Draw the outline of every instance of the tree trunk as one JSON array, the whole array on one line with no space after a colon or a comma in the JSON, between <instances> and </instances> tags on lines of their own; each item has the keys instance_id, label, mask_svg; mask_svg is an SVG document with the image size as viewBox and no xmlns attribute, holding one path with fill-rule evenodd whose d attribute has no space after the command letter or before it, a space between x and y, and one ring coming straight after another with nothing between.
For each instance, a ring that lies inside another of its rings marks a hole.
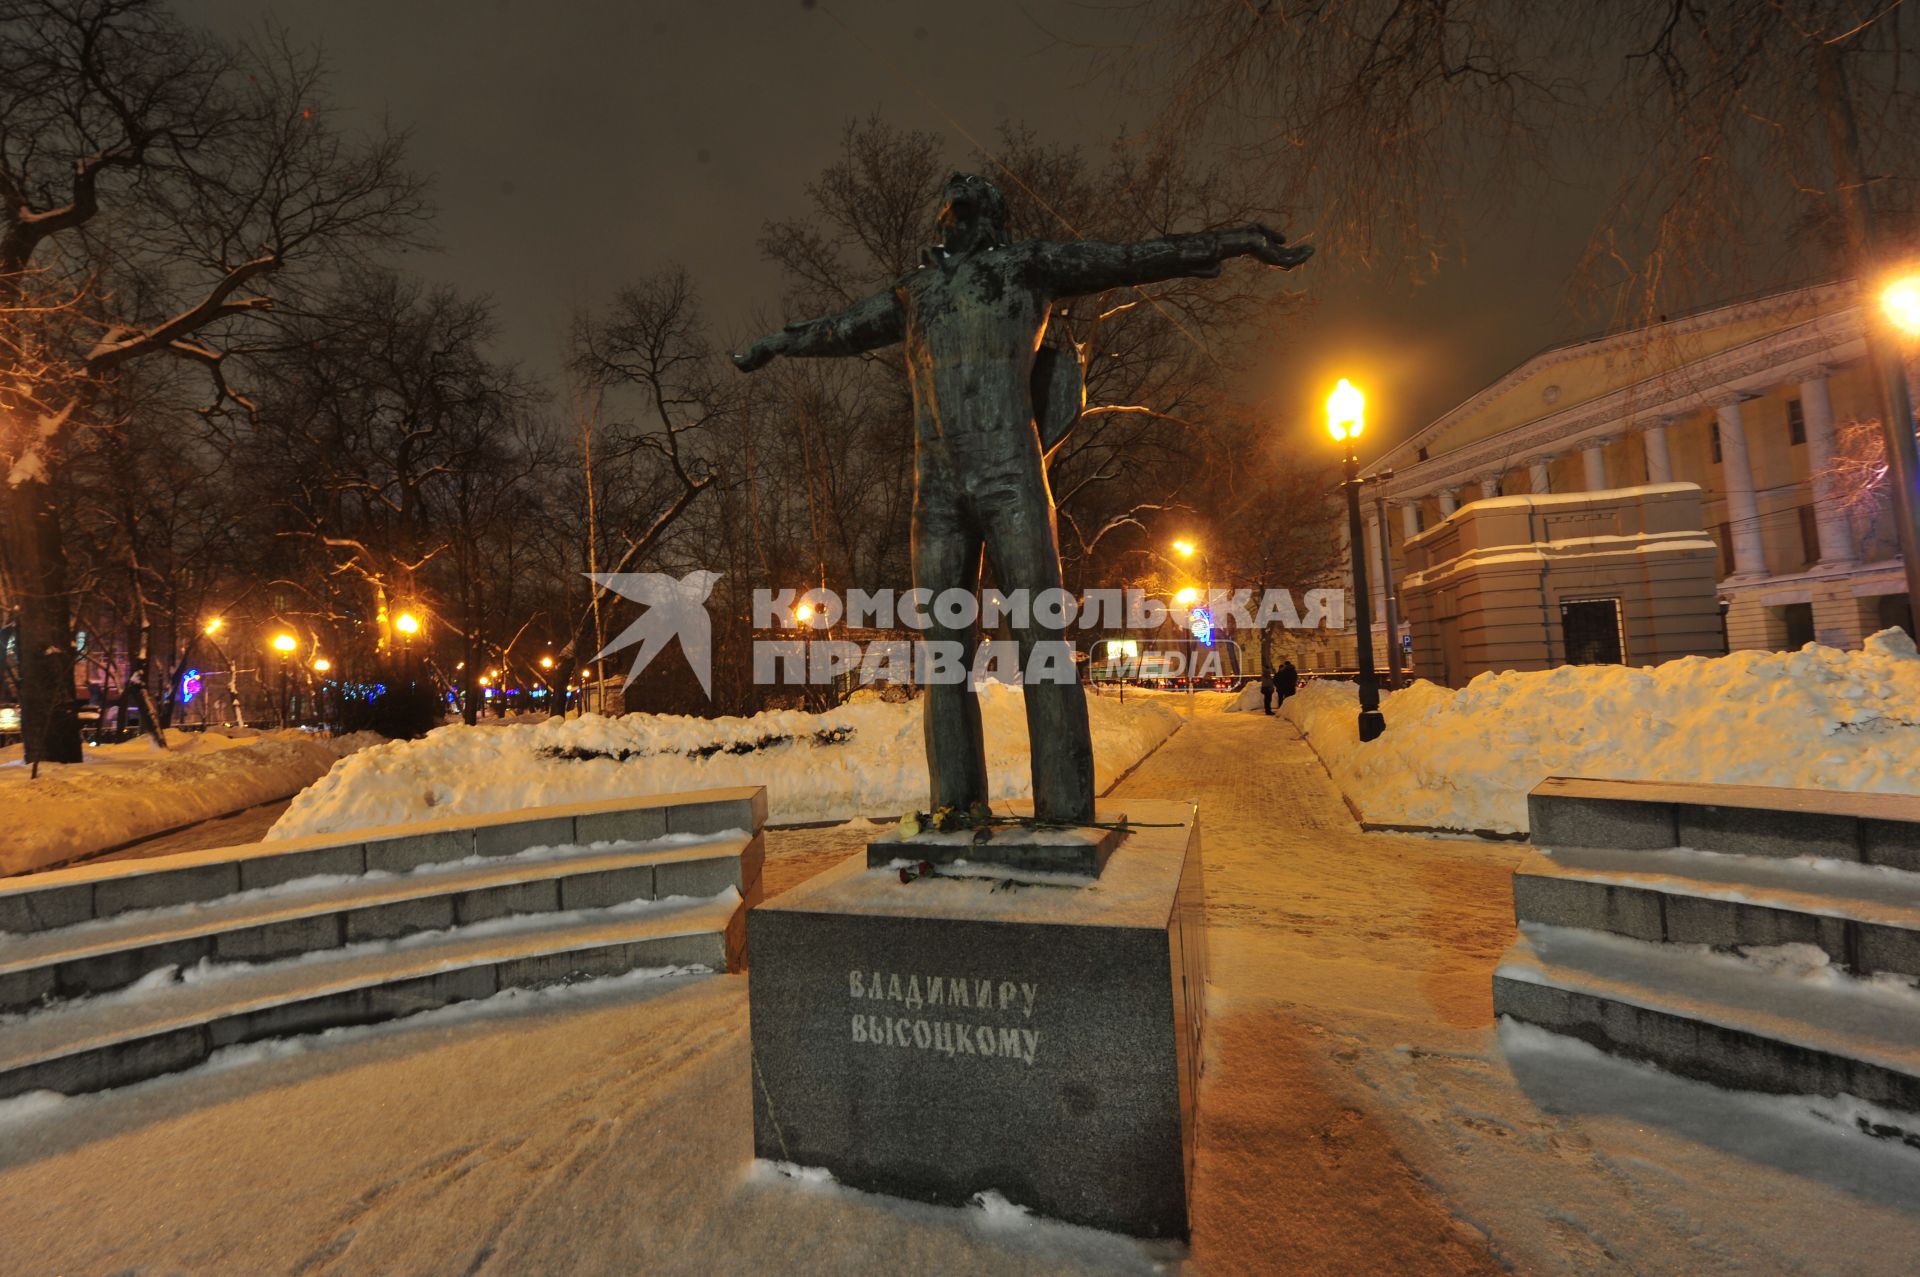
<instances>
[{"instance_id":1,"label":"tree trunk","mask_svg":"<svg viewBox=\"0 0 1920 1277\"><path fill-rule=\"evenodd\" d=\"M27 762L79 763L83 756L73 685L74 654L56 497L50 484L41 479L27 478L11 485L5 493L5 554L18 601L21 718L24 753Z\"/></svg>"}]
</instances>

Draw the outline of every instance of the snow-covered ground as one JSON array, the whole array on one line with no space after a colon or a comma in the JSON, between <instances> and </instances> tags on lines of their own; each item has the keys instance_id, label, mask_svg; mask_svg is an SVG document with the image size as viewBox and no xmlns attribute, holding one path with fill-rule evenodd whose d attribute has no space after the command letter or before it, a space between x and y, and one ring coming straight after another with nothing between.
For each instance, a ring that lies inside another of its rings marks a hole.
<instances>
[{"instance_id":1,"label":"snow-covered ground","mask_svg":"<svg viewBox=\"0 0 1920 1277\"><path fill-rule=\"evenodd\" d=\"M0 838L0 874L18 873L68 861L165 831L291 795L320 777L342 756L381 738L365 733L336 738L310 732L212 728L203 732L168 731L165 751L146 737L88 749L84 763L42 766L36 778L22 762L19 745L0 752L0 806L7 813L7 826Z\"/></svg>"},{"instance_id":2,"label":"snow-covered ground","mask_svg":"<svg viewBox=\"0 0 1920 1277\"><path fill-rule=\"evenodd\" d=\"M1841 1104L1725 1093L1491 1017L1490 975L1513 937L1509 876L1523 849L1482 841L1360 834L1292 727L1257 715L1223 714L1175 737L1120 785L1116 797L1192 798L1201 803L1211 972L1190 1249L1151 1245L1025 1216L993 1199L948 1209L874 1196L753 1159L745 978L652 973L456 1007L387 1025L235 1049L199 1069L97 1096L0 1103L0 1272L390 1273L1236 1273L1603 1274L1910 1273L1920 1246L1920 1152L1854 1132ZM871 827L771 831L766 883L775 892L865 844Z\"/></svg>"},{"instance_id":3,"label":"snow-covered ground","mask_svg":"<svg viewBox=\"0 0 1920 1277\"><path fill-rule=\"evenodd\" d=\"M1759 785L1920 794L1920 655L1904 632L1888 629L1852 653L1813 644L1791 653L1743 651L1716 658L1688 657L1655 667L1565 666L1548 671L1482 674L1457 691L1423 681L1382 697L1386 734L1362 745L1355 732L1356 692L1351 684L1311 683L1287 701L1283 712L1301 727L1342 788L1370 822L1506 832L1527 830L1526 793L1549 775Z\"/></svg>"},{"instance_id":4,"label":"snow-covered ground","mask_svg":"<svg viewBox=\"0 0 1920 1277\"><path fill-rule=\"evenodd\" d=\"M268 836L277 839L398 823L434 816L491 814L525 807L740 785L767 785L771 822L786 823L897 815L927 803L921 704L868 701L821 714L775 710L751 717L714 719L640 714L543 720L537 723L440 728L418 741L390 743L362 751L299 795ZM1103 789L1156 746L1184 720L1172 697L1089 697L1098 788ZM980 694L993 797L1000 800L1030 796L1031 782L1023 698L1018 687L988 683Z\"/></svg>"}]
</instances>

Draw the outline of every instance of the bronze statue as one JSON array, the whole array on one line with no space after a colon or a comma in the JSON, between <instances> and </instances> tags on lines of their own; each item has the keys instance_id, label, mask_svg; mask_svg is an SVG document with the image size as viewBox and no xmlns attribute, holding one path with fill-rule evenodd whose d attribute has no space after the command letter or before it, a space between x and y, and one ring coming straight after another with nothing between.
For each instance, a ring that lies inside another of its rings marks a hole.
<instances>
[{"instance_id":1,"label":"bronze statue","mask_svg":"<svg viewBox=\"0 0 1920 1277\"><path fill-rule=\"evenodd\" d=\"M733 358L741 371L754 371L776 356L847 356L904 341L914 409L916 478L911 554L916 588L977 592L984 546L999 590L1033 594L1062 585L1055 518L1044 458L1076 419L1085 393L1071 352L1042 352L1052 303L1060 299L1174 278L1217 275L1223 259L1243 255L1290 270L1313 253L1261 225L1135 243L1008 241L1006 199L993 184L977 176L956 173L947 183L938 222L941 238L912 273L839 314L790 324ZM1036 817L1076 824L1093 820L1093 759L1084 690L1075 682L1025 684ZM924 719L933 805L967 809L989 797L978 701L970 683L927 686ZM1061 639L1036 618L1014 632L1023 671L1029 669L1036 643ZM970 669L977 636L934 623L929 638L958 643Z\"/></svg>"}]
</instances>

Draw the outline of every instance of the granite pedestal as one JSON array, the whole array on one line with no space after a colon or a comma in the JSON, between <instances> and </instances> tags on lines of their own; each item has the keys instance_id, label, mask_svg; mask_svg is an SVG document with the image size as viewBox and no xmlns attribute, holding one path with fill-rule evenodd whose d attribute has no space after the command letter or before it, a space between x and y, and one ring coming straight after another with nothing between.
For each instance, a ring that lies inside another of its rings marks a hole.
<instances>
[{"instance_id":1,"label":"granite pedestal","mask_svg":"<svg viewBox=\"0 0 1920 1277\"><path fill-rule=\"evenodd\" d=\"M756 1153L764 1158L826 1168L843 1184L953 1206L989 1190L1045 1216L1146 1238L1186 1236L1206 972L1198 825L1190 805L1165 801L1127 804L1134 827L1119 840L1097 878L1044 874L1022 886L997 868L978 877L934 876L903 883L896 869L869 866L864 852L750 912L748 923Z\"/></svg>"}]
</instances>

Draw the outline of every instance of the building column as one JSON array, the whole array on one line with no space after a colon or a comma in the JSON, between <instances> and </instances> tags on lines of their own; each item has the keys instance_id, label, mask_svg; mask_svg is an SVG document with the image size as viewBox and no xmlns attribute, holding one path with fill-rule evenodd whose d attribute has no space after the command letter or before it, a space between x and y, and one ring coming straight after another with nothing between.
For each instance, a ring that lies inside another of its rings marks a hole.
<instances>
[{"instance_id":1,"label":"building column","mask_svg":"<svg viewBox=\"0 0 1920 1277\"><path fill-rule=\"evenodd\" d=\"M1369 576L1370 592L1372 599L1372 619L1375 624L1384 626L1386 618L1386 583L1381 568L1381 538L1386 530L1372 510L1364 515L1367 549L1366 567Z\"/></svg>"},{"instance_id":2,"label":"building column","mask_svg":"<svg viewBox=\"0 0 1920 1277\"><path fill-rule=\"evenodd\" d=\"M1673 471L1665 424L1646 427L1642 434L1648 480L1652 484L1665 484L1673 482Z\"/></svg>"},{"instance_id":3,"label":"building column","mask_svg":"<svg viewBox=\"0 0 1920 1277\"><path fill-rule=\"evenodd\" d=\"M1454 490L1450 488L1443 488L1436 494L1441 514L1443 519L1452 515L1457 510L1458 505Z\"/></svg>"},{"instance_id":4,"label":"building column","mask_svg":"<svg viewBox=\"0 0 1920 1277\"><path fill-rule=\"evenodd\" d=\"M1717 412L1723 467L1723 480L1732 545L1735 576L1765 575L1767 570L1741 406L1736 402L1720 406Z\"/></svg>"},{"instance_id":5,"label":"building column","mask_svg":"<svg viewBox=\"0 0 1920 1277\"><path fill-rule=\"evenodd\" d=\"M1531 492L1536 495L1545 494L1551 491L1549 459L1541 459L1529 464L1529 479Z\"/></svg>"},{"instance_id":6,"label":"building column","mask_svg":"<svg viewBox=\"0 0 1920 1277\"><path fill-rule=\"evenodd\" d=\"M1607 486L1604 457L1605 440L1591 442L1581 448L1582 457L1584 490L1590 492L1604 490Z\"/></svg>"},{"instance_id":7,"label":"building column","mask_svg":"<svg viewBox=\"0 0 1920 1277\"><path fill-rule=\"evenodd\" d=\"M1480 499L1486 499L1500 495L1501 474L1497 472L1481 476L1477 481L1480 489Z\"/></svg>"},{"instance_id":8,"label":"building column","mask_svg":"<svg viewBox=\"0 0 1920 1277\"><path fill-rule=\"evenodd\" d=\"M1417 502L1408 502L1400 506L1403 528L1403 540L1410 540L1421 533L1420 522L1420 514Z\"/></svg>"},{"instance_id":9,"label":"building column","mask_svg":"<svg viewBox=\"0 0 1920 1277\"><path fill-rule=\"evenodd\" d=\"M1847 565L1856 561L1848 519L1837 498L1831 469L1835 443L1828 383L1825 378L1813 378L1799 384L1805 428L1810 487L1815 514L1820 564Z\"/></svg>"}]
</instances>

